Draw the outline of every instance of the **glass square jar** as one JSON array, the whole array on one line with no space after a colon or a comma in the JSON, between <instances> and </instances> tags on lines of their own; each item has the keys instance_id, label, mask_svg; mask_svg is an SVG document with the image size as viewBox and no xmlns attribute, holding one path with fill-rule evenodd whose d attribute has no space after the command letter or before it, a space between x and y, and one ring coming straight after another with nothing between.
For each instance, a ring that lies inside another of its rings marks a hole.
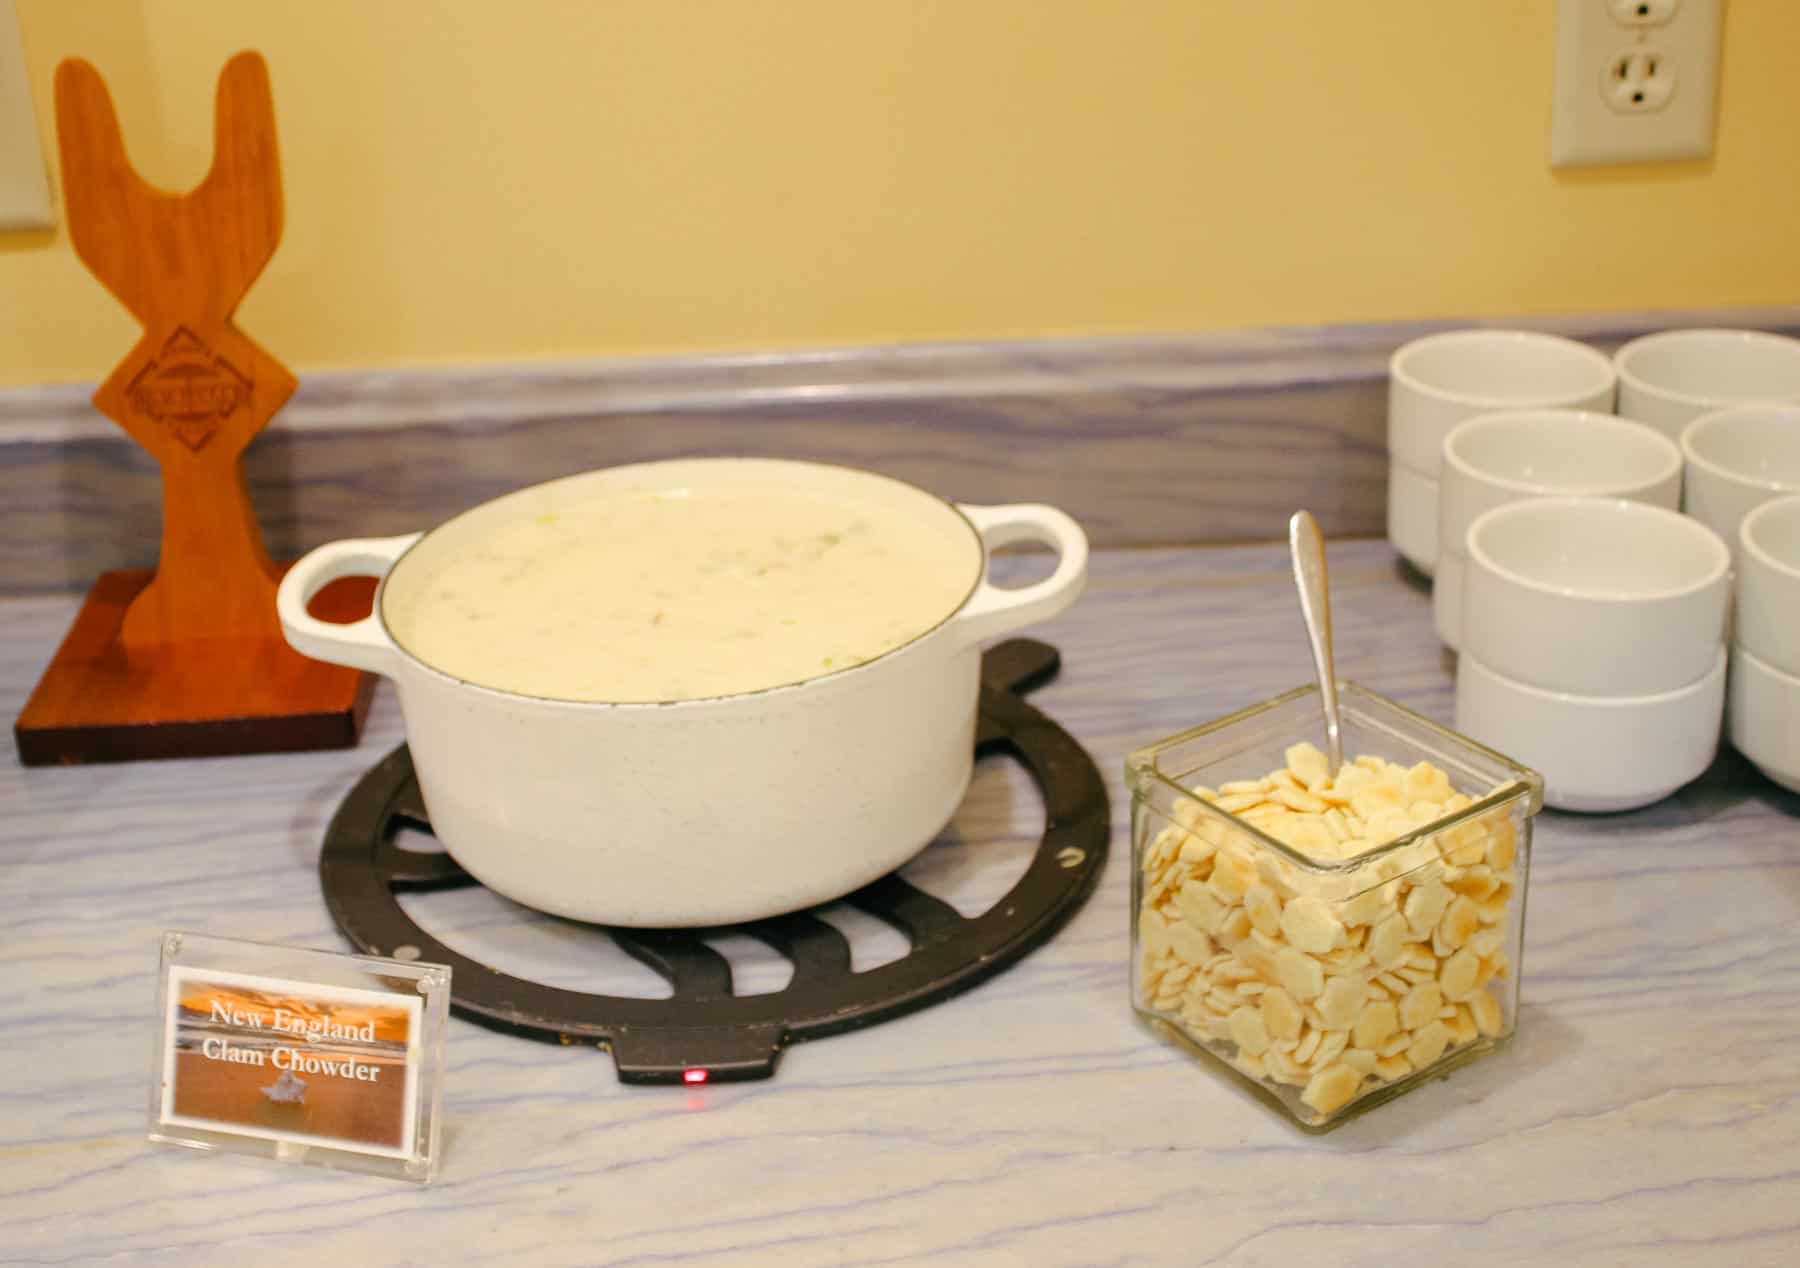
<instances>
[{"instance_id":1,"label":"glass square jar","mask_svg":"<svg viewBox=\"0 0 1800 1268\"><path fill-rule=\"evenodd\" d=\"M1387 827L1406 817L1405 829L1347 858L1316 857L1280 838L1298 836L1286 814L1317 814L1323 829L1335 804L1342 823L1348 800L1321 801L1299 780L1290 795L1216 790L1286 769L1289 746L1324 738L1317 686L1308 686L1134 751L1125 762L1132 803L1133 878L1130 976L1133 1007L1159 1034L1221 1063L1309 1129L1326 1129L1507 1043L1515 1027L1532 823L1543 802L1539 774L1351 682L1339 694L1346 766L1365 755L1396 764L1421 788L1458 796L1407 802L1408 783L1381 795Z\"/></svg>"}]
</instances>

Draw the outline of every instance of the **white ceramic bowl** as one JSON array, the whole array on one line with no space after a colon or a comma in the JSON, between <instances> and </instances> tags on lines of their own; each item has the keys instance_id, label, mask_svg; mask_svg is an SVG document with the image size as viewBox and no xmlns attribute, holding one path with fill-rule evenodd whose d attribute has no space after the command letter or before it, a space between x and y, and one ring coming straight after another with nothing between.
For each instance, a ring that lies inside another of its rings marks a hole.
<instances>
[{"instance_id":1,"label":"white ceramic bowl","mask_svg":"<svg viewBox=\"0 0 1800 1268\"><path fill-rule=\"evenodd\" d=\"M1716 649L1713 668L1699 680L1677 691L1645 696L1604 698L1541 690L1509 679L1465 652L1457 663L1455 730L1543 773L1546 803L1562 810L1602 813L1634 809L1662 799L1706 771L1717 751L1725 692L1727 658L1723 647Z\"/></svg>"},{"instance_id":2,"label":"white ceramic bowl","mask_svg":"<svg viewBox=\"0 0 1800 1268\"><path fill-rule=\"evenodd\" d=\"M1434 576L1437 559L1436 521L1438 496L1438 482L1396 462L1390 462L1388 490L1388 537L1391 544L1405 559L1427 577Z\"/></svg>"},{"instance_id":3,"label":"white ceramic bowl","mask_svg":"<svg viewBox=\"0 0 1800 1268\"><path fill-rule=\"evenodd\" d=\"M1770 779L1789 791L1800 792L1800 677L1783 673L1741 647L1733 648L1731 667L1729 729L1730 743Z\"/></svg>"},{"instance_id":4,"label":"white ceramic bowl","mask_svg":"<svg viewBox=\"0 0 1800 1268\"><path fill-rule=\"evenodd\" d=\"M306 555L284 576L276 597L286 639L306 655L387 675L395 681L414 766L434 830L456 861L490 888L530 907L577 919L629 926L709 926L771 916L839 896L888 872L927 844L955 812L971 775L982 641L1062 611L1083 588L1086 540L1070 517L1047 506L957 507L898 480L848 468L758 459L704 458L608 468L520 490L463 513L425 535L331 543ZM437 562L488 541L496 525L586 504L598 493L619 488L676 492L743 483L785 487L890 508L924 533L955 543L967 569L967 596L925 634L861 664L801 682L741 694L653 703L571 701L524 695L463 682L415 656L391 631L388 616L433 576ZM1017 590L995 587L983 570L987 549L1026 539L1051 545L1061 557L1049 578ZM321 622L305 611L310 598L328 581L349 574L381 577L373 615L347 626Z\"/></svg>"},{"instance_id":5,"label":"white ceramic bowl","mask_svg":"<svg viewBox=\"0 0 1800 1268\"><path fill-rule=\"evenodd\" d=\"M1473 329L1432 335L1406 343L1390 359L1388 451L1400 463L1434 479L1439 479L1443 439L1456 424L1477 414L1512 409L1570 408L1612 412L1616 378L1611 362L1594 348L1560 336L1525 331Z\"/></svg>"},{"instance_id":6,"label":"white ceramic bowl","mask_svg":"<svg viewBox=\"0 0 1800 1268\"><path fill-rule=\"evenodd\" d=\"M1617 497L1676 510L1680 502L1683 457L1677 445L1648 426L1588 410L1508 411L1479 416L1459 424L1444 441L1444 465L1439 484L1439 563L1433 599L1435 622L1440 636L1452 649L1459 646L1462 593L1459 585L1445 584L1452 567L1460 578L1468 528L1480 514L1510 502L1550 495Z\"/></svg>"},{"instance_id":7,"label":"white ceramic bowl","mask_svg":"<svg viewBox=\"0 0 1800 1268\"><path fill-rule=\"evenodd\" d=\"M1463 613L1463 650L1505 677L1543 689L1597 696L1649 695L1685 688L1705 675L1721 651L1730 600L1730 556L1723 542L1701 523L1666 509L1620 499L1558 497L1513 502L1484 513L1471 525Z\"/></svg>"},{"instance_id":8,"label":"white ceramic bowl","mask_svg":"<svg viewBox=\"0 0 1800 1268\"><path fill-rule=\"evenodd\" d=\"M1748 514L1740 524L1736 608L1736 642L1743 648L1784 674L1800 674L1800 495L1788 495L1767 501Z\"/></svg>"},{"instance_id":9,"label":"white ceramic bowl","mask_svg":"<svg viewBox=\"0 0 1800 1268\"><path fill-rule=\"evenodd\" d=\"M1653 426L1674 439L1691 419L1730 405L1756 401L1800 400L1800 340L1765 332L1723 329L1691 329L1660 332L1629 341L1613 357L1619 378L1618 414Z\"/></svg>"},{"instance_id":10,"label":"white ceramic bowl","mask_svg":"<svg viewBox=\"0 0 1800 1268\"><path fill-rule=\"evenodd\" d=\"M1738 406L1703 415L1690 422L1680 435L1686 466L1683 497L1684 510L1716 531L1735 551L1740 525L1749 512L1770 499L1800 490L1800 405L1765 404Z\"/></svg>"}]
</instances>

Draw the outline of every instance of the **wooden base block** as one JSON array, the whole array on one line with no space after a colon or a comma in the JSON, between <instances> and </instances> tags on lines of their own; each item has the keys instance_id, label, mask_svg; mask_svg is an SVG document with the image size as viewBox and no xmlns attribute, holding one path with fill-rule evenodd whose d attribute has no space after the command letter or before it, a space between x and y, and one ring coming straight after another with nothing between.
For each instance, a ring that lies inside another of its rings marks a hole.
<instances>
[{"instance_id":1,"label":"wooden base block","mask_svg":"<svg viewBox=\"0 0 1800 1268\"><path fill-rule=\"evenodd\" d=\"M75 764L343 748L357 744L373 685L372 675L304 657L281 641L206 641L127 651L116 639L126 608L154 575L150 569L103 573L90 592L67 635L16 722L13 734L24 765ZM311 608L322 619L350 621L368 613L374 587L370 578L337 581L320 593Z\"/></svg>"}]
</instances>

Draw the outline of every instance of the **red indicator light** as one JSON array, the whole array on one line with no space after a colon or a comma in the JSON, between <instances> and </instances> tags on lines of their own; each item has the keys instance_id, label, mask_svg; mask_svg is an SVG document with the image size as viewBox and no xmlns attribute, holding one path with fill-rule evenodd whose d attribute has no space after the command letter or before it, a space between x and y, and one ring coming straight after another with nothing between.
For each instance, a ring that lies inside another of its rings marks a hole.
<instances>
[{"instance_id":1,"label":"red indicator light","mask_svg":"<svg viewBox=\"0 0 1800 1268\"><path fill-rule=\"evenodd\" d=\"M690 1068L684 1070L682 1077L684 1083L691 1085L706 1083L709 1073L704 1069Z\"/></svg>"}]
</instances>

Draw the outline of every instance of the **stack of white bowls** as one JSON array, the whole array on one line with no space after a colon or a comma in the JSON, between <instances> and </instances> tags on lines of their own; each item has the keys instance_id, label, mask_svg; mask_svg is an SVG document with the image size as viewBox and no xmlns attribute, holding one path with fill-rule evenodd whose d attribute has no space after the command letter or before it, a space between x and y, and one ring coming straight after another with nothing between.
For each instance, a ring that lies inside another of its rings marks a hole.
<instances>
[{"instance_id":1,"label":"stack of white bowls","mask_svg":"<svg viewBox=\"0 0 1800 1268\"><path fill-rule=\"evenodd\" d=\"M1731 743L1775 783L1800 793L1800 494L1768 500L1744 517L1739 529L1735 638L1731 660L1729 731Z\"/></svg>"},{"instance_id":2,"label":"stack of white bowls","mask_svg":"<svg viewBox=\"0 0 1800 1268\"><path fill-rule=\"evenodd\" d=\"M1390 360L1388 431L1389 456L1388 537L1400 554L1427 576L1434 574L1439 554L1439 485L1444 437L1458 424L1475 415L1509 409L1565 409L1612 412L1617 378L1612 363L1595 349L1566 338L1534 332L1475 329L1431 335L1403 345Z\"/></svg>"},{"instance_id":3,"label":"stack of white bowls","mask_svg":"<svg viewBox=\"0 0 1800 1268\"><path fill-rule=\"evenodd\" d=\"M1730 552L1717 534L1700 522L1663 507L1620 498L1556 497L1511 502L1478 515L1468 530L1456 694L1456 728L1543 773L1546 803L1565 810L1609 813L1658 801L1704 772L1717 751L1726 686L1725 630L1731 597Z\"/></svg>"},{"instance_id":4,"label":"stack of white bowls","mask_svg":"<svg viewBox=\"0 0 1800 1268\"><path fill-rule=\"evenodd\" d=\"M1800 490L1800 340L1758 331L1684 328L1633 339L1610 360L1572 340L1521 331L1469 330L1431 336L1402 346L1390 360L1388 536L1399 552L1434 580L1434 620L1442 641L1459 652L1457 726L1543 772L1549 804L1571 810L1618 811L1653 802L1705 771L1717 747L1730 661L1733 742L1779 783L1800 783L1800 495L1755 519L1759 507ZM1730 657L1734 584L1740 628Z\"/></svg>"},{"instance_id":5,"label":"stack of white bowls","mask_svg":"<svg viewBox=\"0 0 1800 1268\"><path fill-rule=\"evenodd\" d=\"M1681 505L1682 453L1675 443L1650 427L1610 415L1586 411L1536 410L1483 414L1457 425L1444 441L1442 476L1439 493L1439 556L1433 590L1434 622L1445 645L1459 650L1468 529L1480 515L1499 506L1536 497L1566 495L1623 498L1677 511Z\"/></svg>"},{"instance_id":6,"label":"stack of white bowls","mask_svg":"<svg viewBox=\"0 0 1800 1268\"><path fill-rule=\"evenodd\" d=\"M1620 410L1680 437L1685 463L1683 510L1715 530L1734 551L1736 596L1727 728L1731 743L1775 783L1800 791L1800 500L1793 496L1800 491L1800 340L1762 332L1731 330L1680 330L1645 336L1620 349L1615 359L1620 378Z\"/></svg>"}]
</instances>

